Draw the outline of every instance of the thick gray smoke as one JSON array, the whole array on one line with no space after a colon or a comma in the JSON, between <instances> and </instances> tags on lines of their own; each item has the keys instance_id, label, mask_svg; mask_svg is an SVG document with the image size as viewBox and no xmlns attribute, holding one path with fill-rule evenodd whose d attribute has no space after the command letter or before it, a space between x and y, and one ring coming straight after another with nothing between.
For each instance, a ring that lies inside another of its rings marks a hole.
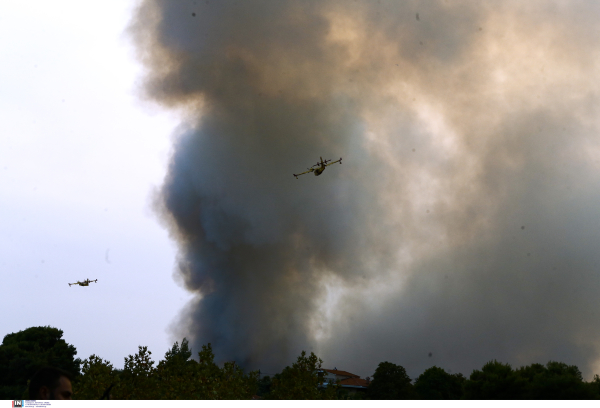
<instances>
[{"instance_id":1,"label":"thick gray smoke","mask_svg":"<svg viewBox=\"0 0 600 408\"><path fill-rule=\"evenodd\" d=\"M492 358L518 366L555 360L578 365L587 378L600 369L600 115L600 37L597 30L598 2L531 2L265 1L143 1L131 26L141 61L145 64L144 98L183 113L165 183L157 198L157 209L179 247L177 275L196 296L176 325L176 335L190 338L195 349L211 341L217 357L271 372L291 363L302 349L315 351L329 365L367 376L385 359L401 365L414 377L433 364L466 375ZM327 168L321 176L291 176L316 163L319 157L344 161Z\"/></svg>"}]
</instances>

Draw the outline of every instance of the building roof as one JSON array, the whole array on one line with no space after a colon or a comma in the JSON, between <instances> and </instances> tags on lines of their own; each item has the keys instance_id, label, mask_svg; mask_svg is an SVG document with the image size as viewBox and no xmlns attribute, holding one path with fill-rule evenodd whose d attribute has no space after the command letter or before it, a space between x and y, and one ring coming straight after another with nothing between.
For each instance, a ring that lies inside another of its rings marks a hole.
<instances>
[{"instance_id":1,"label":"building roof","mask_svg":"<svg viewBox=\"0 0 600 408\"><path fill-rule=\"evenodd\" d=\"M341 376L345 376L353 378L360 378L359 376L348 372L339 370L323 369L325 371L332 374Z\"/></svg>"},{"instance_id":2,"label":"building roof","mask_svg":"<svg viewBox=\"0 0 600 408\"><path fill-rule=\"evenodd\" d=\"M348 378L341 381L340 380L340 385L345 386L363 387L367 387L369 384L367 380L355 377L351 378Z\"/></svg>"}]
</instances>

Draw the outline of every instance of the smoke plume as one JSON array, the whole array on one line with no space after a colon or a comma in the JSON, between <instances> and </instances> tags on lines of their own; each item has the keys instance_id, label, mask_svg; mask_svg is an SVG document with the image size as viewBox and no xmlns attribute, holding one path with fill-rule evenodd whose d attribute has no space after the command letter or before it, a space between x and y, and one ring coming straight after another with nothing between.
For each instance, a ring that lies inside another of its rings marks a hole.
<instances>
[{"instance_id":1,"label":"smoke plume","mask_svg":"<svg viewBox=\"0 0 600 408\"><path fill-rule=\"evenodd\" d=\"M367 377L385 359L404 366L413 378L433 364L466 375L493 358L516 366L556 360L578 365L587 378L600 369L600 141L599 137L600 41L597 30L598 2L546 1L486 3L451 1L169 1L143 0L130 28L146 72L142 97L182 114L166 179L157 197L156 208L179 248L177 276L196 297L177 320L175 334L188 337L196 349L210 341L218 359L234 360L247 367L272 372L292 363L301 350L314 350L326 363ZM320 158L344 161L328 167L322 175L293 178Z\"/></svg>"}]
</instances>

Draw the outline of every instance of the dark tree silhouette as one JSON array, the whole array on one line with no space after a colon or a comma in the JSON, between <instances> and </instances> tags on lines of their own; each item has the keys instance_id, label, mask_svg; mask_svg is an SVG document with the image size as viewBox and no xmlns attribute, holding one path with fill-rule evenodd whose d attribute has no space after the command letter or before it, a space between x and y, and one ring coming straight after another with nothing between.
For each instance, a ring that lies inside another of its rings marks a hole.
<instances>
[{"instance_id":1,"label":"dark tree silhouette","mask_svg":"<svg viewBox=\"0 0 600 408\"><path fill-rule=\"evenodd\" d=\"M286 367L280 374L276 374L273 378L268 397L270 399L337 399L337 385L330 385L324 386L323 379L319 377L319 372L323 361L312 352L307 356L305 351L302 351L296 362L291 366Z\"/></svg>"},{"instance_id":2,"label":"dark tree silhouette","mask_svg":"<svg viewBox=\"0 0 600 408\"><path fill-rule=\"evenodd\" d=\"M481 370L474 370L469 379L465 384L465 399L492 399L496 400L511 399L522 399L523 391L526 383L516 375L509 364L503 364L494 360L485 364Z\"/></svg>"},{"instance_id":3,"label":"dark tree silhouette","mask_svg":"<svg viewBox=\"0 0 600 408\"><path fill-rule=\"evenodd\" d=\"M554 400L569 399L592 399L597 398L593 389L583 381L582 375L577 366L570 366L564 363L549 361L545 367L540 364L534 364L520 368L514 372L526 383L522 396L523 399L550 399Z\"/></svg>"},{"instance_id":4,"label":"dark tree silhouette","mask_svg":"<svg viewBox=\"0 0 600 408\"><path fill-rule=\"evenodd\" d=\"M368 398L380 400L389 400L412 399L416 397L410 378L403 367L386 361L379 364L373 376L373 378L368 388L367 393Z\"/></svg>"},{"instance_id":5,"label":"dark tree silhouette","mask_svg":"<svg viewBox=\"0 0 600 408\"><path fill-rule=\"evenodd\" d=\"M426 399L430 400L443 399L460 399L462 396L462 388L466 378L461 374L450 374L440 367L433 366L423 372L417 379L414 385L416 391L419 399Z\"/></svg>"},{"instance_id":6,"label":"dark tree silhouette","mask_svg":"<svg viewBox=\"0 0 600 408\"><path fill-rule=\"evenodd\" d=\"M24 399L28 381L41 367L48 366L60 368L69 372L76 378L80 375L80 366L81 362L80 358L75 359L76 348L62 340L63 331L53 327L48 326L44 327L32 327L19 332L6 335L0 347L0 399L11 400Z\"/></svg>"}]
</instances>

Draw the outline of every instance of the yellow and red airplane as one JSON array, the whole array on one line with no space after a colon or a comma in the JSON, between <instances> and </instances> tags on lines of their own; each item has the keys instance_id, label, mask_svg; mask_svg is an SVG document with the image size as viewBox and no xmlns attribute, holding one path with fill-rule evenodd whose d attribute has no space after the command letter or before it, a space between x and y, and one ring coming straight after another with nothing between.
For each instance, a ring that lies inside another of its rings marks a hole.
<instances>
[{"instance_id":1,"label":"yellow and red airplane","mask_svg":"<svg viewBox=\"0 0 600 408\"><path fill-rule=\"evenodd\" d=\"M320 158L320 162L312 166L306 171L302 173L297 174L293 174L297 179L299 175L300 175L312 172L315 176L319 176L324 171L326 167L338 162L342 165L342 157L341 159L328 163L332 160L326 160L324 161L321 156Z\"/></svg>"},{"instance_id":2,"label":"yellow and red airplane","mask_svg":"<svg viewBox=\"0 0 600 408\"><path fill-rule=\"evenodd\" d=\"M82 282L78 281L75 283L69 283L69 286L73 285L88 286L92 282L97 282L97 278L96 280L90 280L88 279Z\"/></svg>"}]
</instances>

